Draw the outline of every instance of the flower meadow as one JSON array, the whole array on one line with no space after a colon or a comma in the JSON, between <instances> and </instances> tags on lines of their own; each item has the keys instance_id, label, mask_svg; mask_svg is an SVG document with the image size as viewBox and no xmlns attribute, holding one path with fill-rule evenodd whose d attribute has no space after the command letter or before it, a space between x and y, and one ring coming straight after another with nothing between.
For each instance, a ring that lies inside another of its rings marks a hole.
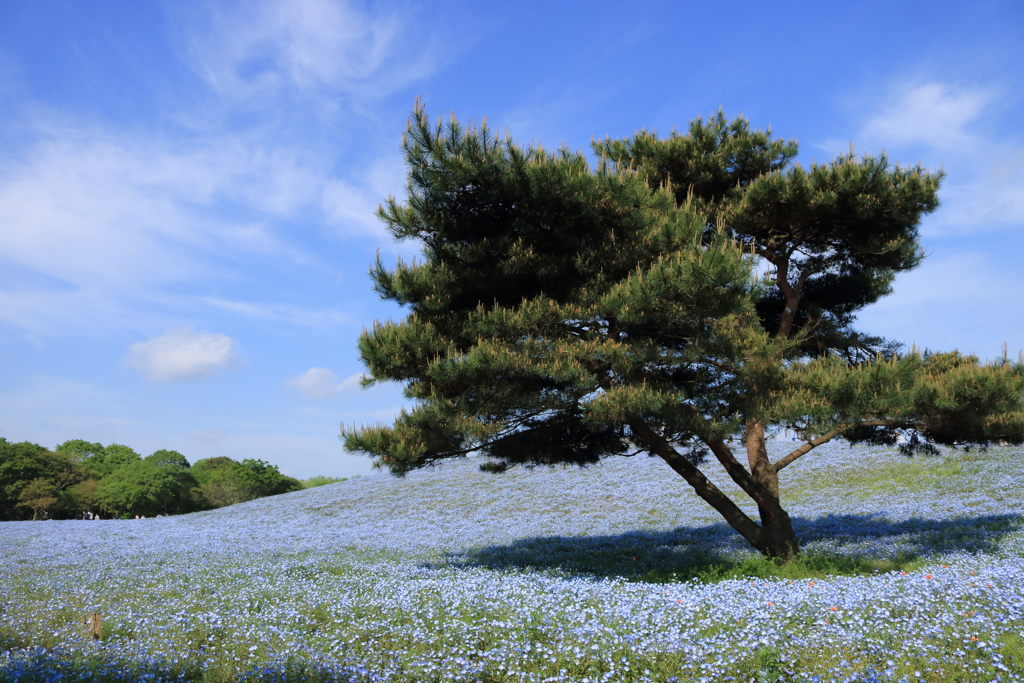
<instances>
[{"instance_id":1,"label":"flower meadow","mask_svg":"<svg viewBox=\"0 0 1024 683\"><path fill-rule=\"evenodd\" d=\"M755 554L660 461L642 456L611 459L591 468L521 469L497 475L480 472L473 457L401 477L371 476L185 516L138 520L19 522L0 523L0 679L7 681L479 681L483 682L544 681L1024 681L1024 449L1000 448L907 459L888 448L824 446L785 471L782 493L808 557L832 566L860 567L853 575L769 576L757 572ZM103 614L103 640L89 639L81 618L94 611Z\"/></svg>"}]
</instances>

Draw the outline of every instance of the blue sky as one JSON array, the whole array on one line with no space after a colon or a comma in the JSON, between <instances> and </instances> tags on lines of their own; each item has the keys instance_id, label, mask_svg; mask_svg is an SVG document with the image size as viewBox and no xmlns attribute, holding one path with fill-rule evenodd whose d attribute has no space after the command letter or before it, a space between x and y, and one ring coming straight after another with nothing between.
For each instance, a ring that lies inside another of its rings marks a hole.
<instances>
[{"instance_id":1,"label":"blue sky","mask_svg":"<svg viewBox=\"0 0 1024 683\"><path fill-rule=\"evenodd\" d=\"M174 448L191 460L221 455L266 459L295 477L367 473L370 461L341 451L338 424L390 421L403 402L398 386L358 389L357 335L375 320L402 314L373 293L366 273L378 250L385 262L416 253L415 244L394 244L372 213L388 193L404 194L400 134L417 95L430 111L488 123L521 141L588 149L592 137L627 136L642 126L664 133L720 109L800 142L802 162L827 160L854 145L862 152L886 151L893 161L947 170L940 209L921 224L926 263L896 280L894 294L861 314L861 329L938 350L961 349L989 358L1024 347L1024 153L1024 6L1019 2L678 2L360 3L329 0L268 0L192 2L6 0L0 6L0 437L52 446L71 438L128 444L143 453Z\"/></svg>"}]
</instances>

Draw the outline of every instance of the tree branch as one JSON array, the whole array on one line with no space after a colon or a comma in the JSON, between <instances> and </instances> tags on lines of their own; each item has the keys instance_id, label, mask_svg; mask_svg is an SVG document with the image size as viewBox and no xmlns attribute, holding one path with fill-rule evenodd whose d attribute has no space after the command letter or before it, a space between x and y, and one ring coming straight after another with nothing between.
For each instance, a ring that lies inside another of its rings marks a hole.
<instances>
[{"instance_id":1,"label":"tree branch","mask_svg":"<svg viewBox=\"0 0 1024 683\"><path fill-rule=\"evenodd\" d=\"M771 495L763 485L754 479L751 475L735 458L726 444L720 440L711 440L705 442L734 482L753 500L759 505L768 504Z\"/></svg>"},{"instance_id":2,"label":"tree branch","mask_svg":"<svg viewBox=\"0 0 1024 683\"><path fill-rule=\"evenodd\" d=\"M667 440L662 437L641 418L626 421L632 432L642 440L652 452L660 457L693 488L696 493L722 515L725 520L752 545L758 548L762 546L762 528L752 520L727 496L719 489L697 468L676 451Z\"/></svg>"},{"instance_id":3,"label":"tree branch","mask_svg":"<svg viewBox=\"0 0 1024 683\"><path fill-rule=\"evenodd\" d=\"M867 420L854 423L848 423L833 429L819 437L808 442L785 456L774 464L776 471L781 470L813 449L830 441L852 427L858 426L871 427L877 426L900 427L912 427L912 424L901 420Z\"/></svg>"},{"instance_id":4,"label":"tree branch","mask_svg":"<svg viewBox=\"0 0 1024 683\"><path fill-rule=\"evenodd\" d=\"M852 426L848 424L832 430L821 436L803 445L790 453L774 464L775 471L779 471L815 448L833 439Z\"/></svg>"},{"instance_id":5,"label":"tree branch","mask_svg":"<svg viewBox=\"0 0 1024 683\"><path fill-rule=\"evenodd\" d=\"M802 297L802 291L808 278L816 272L816 268L809 268L800 272L795 287L788 282L788 275L790 263L790 259L788 255L780 265L776 265L776 283L782 293L785 300L785 308L781 316L779 329L777 335L780 339L789 337L795 316Z\"/></svg>"},{"instance_id":6,"label":"tree branch","mask_svg":"<svg viewBox=\"0 0 1024 683\"><path fill-rule=\"evenodd\" d=\"M798 281L793 291L798 299L802 297L802 291L808 277L817 272L817 269L808 269L801 272L798 278Z\"/></svg>"}]
</instances>

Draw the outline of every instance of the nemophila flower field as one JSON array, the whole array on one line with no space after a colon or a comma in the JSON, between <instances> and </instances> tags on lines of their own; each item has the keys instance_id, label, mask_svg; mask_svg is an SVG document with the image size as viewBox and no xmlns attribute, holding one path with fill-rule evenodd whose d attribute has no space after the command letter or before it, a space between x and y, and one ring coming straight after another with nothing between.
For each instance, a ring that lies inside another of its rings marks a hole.
<instances>
[{"instance_id":1,"label":"nemophila flower field","mask_svg":"<svg viewBox=\"0 0 1024 683\"><path fill-rule=\"evenodd\" d=\"M60 680L329 681L1024 681L1024 450L1011 447L908 460L891 451L835 445L788 469L783 492L808 556L832 566L861 567L860 575L701 581L690 576L730 575L757 565L751 550L660 461L643 457L610 460L590 469L525 470L496 475L479 472L474 458L395 479L377 475L182 517L126 521L17 522L0 525L3 581L0 585L0 680ZM90 641L80 620L91 611L104 615L104 640Z\"/></svg>"}]
</instances>

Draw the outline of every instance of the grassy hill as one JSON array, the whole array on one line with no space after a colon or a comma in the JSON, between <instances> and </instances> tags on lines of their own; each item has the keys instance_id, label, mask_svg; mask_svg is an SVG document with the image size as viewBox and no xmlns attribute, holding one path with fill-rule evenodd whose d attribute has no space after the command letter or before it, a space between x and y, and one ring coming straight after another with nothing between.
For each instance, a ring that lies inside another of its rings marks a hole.
<instances>
[{"instance_id":1,"label":"grassy hill","mask_svg":"<svg viewBox=\"0 0 1024 683\"><path fill-rule=\"evenodd\" d=\"M909 460L889 451L836 445L787 470L782 488L808 560L796 574L776 576L662 462L641 456L612 460L588 469L521 470L495 475L479 472L474 458L396 478L366 477L182 517L124 521L17 522L0 524L0 680L130 680L152 674L152 680L525 681L858 680L977 681L1024 680L1024 450L1004 448ZM103 613L105 639L99 644L87 639L80 619L91 611Z\"/></svg>"}]
</instances>

